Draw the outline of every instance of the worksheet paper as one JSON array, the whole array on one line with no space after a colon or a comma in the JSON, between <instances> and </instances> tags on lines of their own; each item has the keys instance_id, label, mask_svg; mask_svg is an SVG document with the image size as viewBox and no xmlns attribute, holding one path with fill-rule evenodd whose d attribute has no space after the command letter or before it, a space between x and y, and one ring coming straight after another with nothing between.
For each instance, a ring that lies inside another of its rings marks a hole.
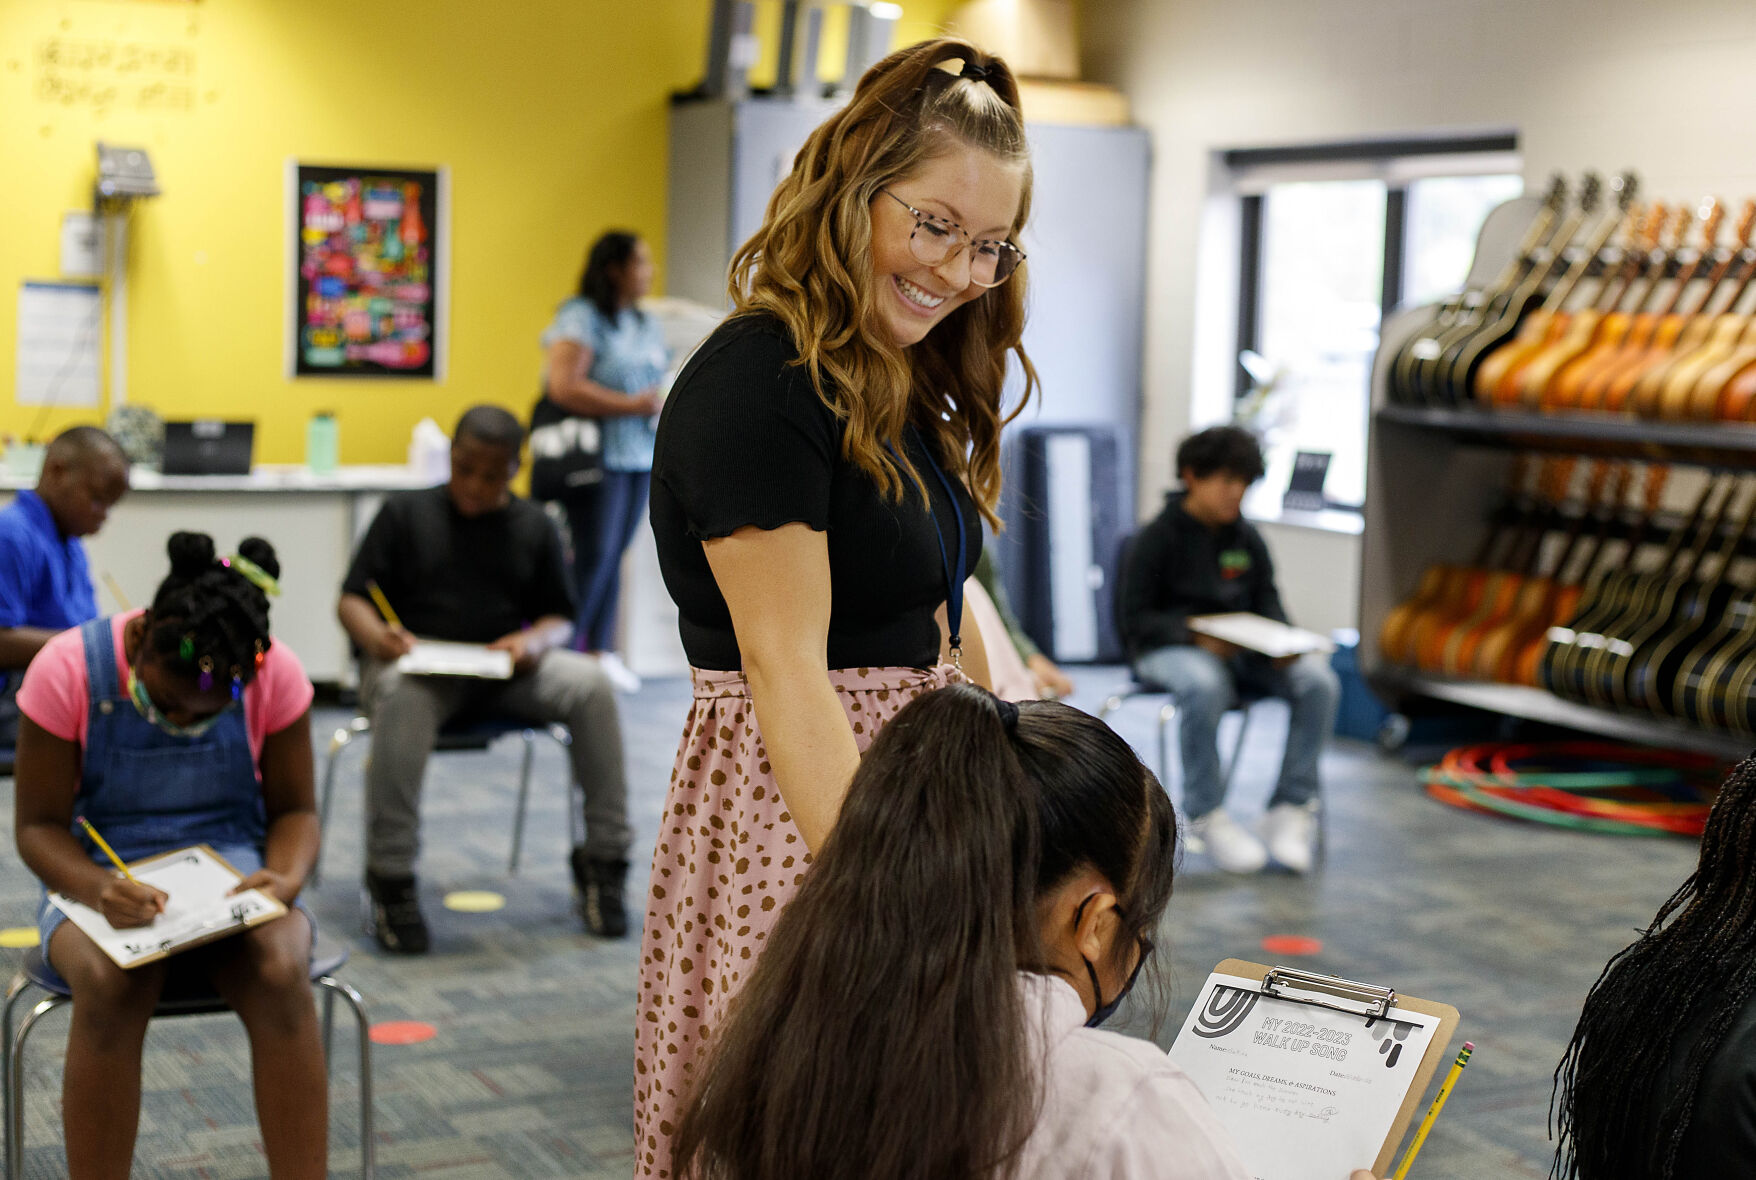
<instances>
[{"instance_id":1,"label":"worksheet paper","mask_svg":"<svg viewBox=\"0 0 1756 1180\"><path fill-rule=\"evenodd\" d=\"M98 287L87 284L27 281L21 284L18 299L14 401L19 404L97 407L100 399L101 299Z\"/></svg>"},{"instance_id":2,"label":"worksheet paper","mask_svg":"<svg viewBox=\"0 0 1756 1180\"><path fill-rule=\"evenodd\" d=\"M243 929L285 912L284 904L255 888L233 896L229 892L242 877L203 844L129 865L131 874L141 883L163 890L168 896L165 909L150 925L117 930L98 912L60 893L50 893L50 900L124 969Z\"/></svg>"},{"instance_id":3,"label":"worksheet paper","mask_svg":"<svg viewBox=\"0 0 1756 1180\"><path fill-rule=\"evenodd\" d=\"M509 679L514 668L510 652L478 645L426 640L418 640L413 650L396 661L398 669L408 675L456 676L490 679Z\"/></svg>"},{"instance_id":4,"label":"worksheet paper","mask_svg":"<svg viewBox=\"0 0 1756 1180\"><path fill-rule=\"evenodd\" d=\"M1188 617L1186 624L1190 630L1232 643L1240 647L1276 658L1313 653L1329 653L1335 650L1335 644L1324 636L1248 612L1235 612L1223 614Z\"/></svg>"},{"instance_id":5,"label":"worksheet paper","mask_svg":"<svg viewBox=\"0 0 1756 1180\"><path fill-rule=\"evenodd\" d=\"M1203 1092L1255 1180L1337 1180L1357 1168L1370 1169L1382 1149L1440 1022L1439 1017L1392 1007L1389 1018L1373 1018L1261 994L1258 981L1216 973L1210 976L1169 1054Z\"/></svg>"}]
</instances>

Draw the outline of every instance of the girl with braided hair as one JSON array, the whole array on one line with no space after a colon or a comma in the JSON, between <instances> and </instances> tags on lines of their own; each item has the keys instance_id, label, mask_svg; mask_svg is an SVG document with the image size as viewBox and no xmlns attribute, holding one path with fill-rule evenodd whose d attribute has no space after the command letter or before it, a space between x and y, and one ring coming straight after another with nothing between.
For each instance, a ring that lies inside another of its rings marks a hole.
<instances>
[{"instance_id":1,"label":"girl with braided hair","mask_svg":"<svg viewBox=\"0 0 1756 1180\"><path fill-rule=\"evenodd\" d=\"M63 1113L69 1172L74 1177L128 1176L139 1114L141 1049L148 1020L170 977L206 977L242 1019L251 1040L258 1114L271 1173L276 1177L323 1177L327 1158L327 1094L320 1037L307 975L314 925L297 900L319 848L308 710L314 693L296 656L270 634L268 596L278 592L279 563L266 540L246 539L233 556L217 557L210 536L180 531L167 543L172 568L147 609L92 621L53 639L31 663L18 695L22 718L16 760L15 835L20 856L46 887L38 924L46 962L68 985L74 1004L64 1074ZM116 928L148 925L165 906L165 894L114 873L103 853L74 825L76 815L89 821L126 861L205 842L245 875L238 889L260 888L294 908L287 915L218 941L124 971L46 899L52 889L96 909Z\"/></svg>"},{"instance_id":2,"label":"girl with braided hair","mask_svg":"<svg viewBox=\"0 0 1756 1180\"><path fill-rule=\"evenodd\" d=\"M1568 1180L1690 1180L1701 1177L1756 1177L1756 755L1739 764L1721 788L1704 830L1698 868L1664 904L1638 940L1611 959L1587 996L1579 1023L1556 1075L1555 1100L1559 1141L1552 1175Z\"/></svg>"}]
</instances>

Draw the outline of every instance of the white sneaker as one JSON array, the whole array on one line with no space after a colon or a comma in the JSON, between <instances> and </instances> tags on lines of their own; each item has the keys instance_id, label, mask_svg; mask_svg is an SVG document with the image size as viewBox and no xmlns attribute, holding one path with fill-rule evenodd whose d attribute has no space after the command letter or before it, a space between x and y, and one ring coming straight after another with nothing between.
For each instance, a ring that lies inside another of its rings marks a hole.
<instances>
[{"instance_id":1,"label":"white sneaker","mask_svg":"<svg viewBox=\"0 0 1756 1180\"><path fill-rule=\"evenodd\" d=\"M598 655L598 662L615 689L621 692L631 694L639 691L642 685L640 677L629 669L615 652L605 651Z\"/></svg>"},{"instance_id":2,"label":"white sneaker","mask_svg":"<svg viewBox=\"0 0 1756 1180\"><path fill-rule=\"evenodd\" d=\"M1278 863L1296 873L1308 873L1313 865L1317 818L1315 803L1298 805L1281 804L1271 807L1264 816L1261 827L1268 853Z\"/></svg>"},{"instance_id":3,"label":"white sneaker","mask_svg":"<svg viewBox=\"0 0 1756 1180\"><path fill-rule=\"evenodd\" d=\"M1251 874L1261 871L1267 863L1268 853L1261 841L1239 824L1221 807L1206 815L1189 821L1187 845L1193 850L1205 849L1215 863L1224 871L1237 874Z\"/></svg>"}]
</instances>

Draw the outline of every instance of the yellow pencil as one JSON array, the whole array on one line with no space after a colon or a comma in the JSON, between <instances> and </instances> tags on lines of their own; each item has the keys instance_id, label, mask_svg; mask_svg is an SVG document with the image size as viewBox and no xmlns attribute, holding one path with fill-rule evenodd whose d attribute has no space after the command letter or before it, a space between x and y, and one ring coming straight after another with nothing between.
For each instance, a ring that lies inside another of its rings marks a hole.
<instances>
[{"instance_id":1,"label":"yellow pencil","mask_svg":"<svg viewBox=\"0 0 1756 1180\"><path fill-rule=\"evenodd\" d=\"M401 627L402 623L385 595L375 580L368 580L366 584L369 593L378 609L389 624L396 627Z\"/></svg>"},{"instance_id":2,"label":"yellow pencil","mask_svg":"<svg viewBox=\"0 0 1756 1180\"><path fill-rule=\"evenodd\" d=\"M1473 1052L1473 1043L1465 1042L1458 1056L1439 1089L1426 1116L1420 1125L1400 1165L1393 1174L1391 1180L1405 1180L1412 1163Z\"/></svg>"},{"instance_id":3,"label":"yellow pencil","mask_svg":"<svg viewBox=\"0 0 1756 1180\"><path fill-rule=\"evenodd\" d=\"M120 872L130 881L138 885L140 883L129 870L127 866L93 826L83 816L79 816L74 819L80 824L88 835L109 858Z\"/></svg>"},{"instance_id":4,"label":"yellow pencil","mask_svg":"<svg viewBox=\"0 0 1756 1180\"><path fill-rule=\"evenodd\" d=\"M130 602L113 576L107 571L102 571L101 577L122 611L127 611L131 609Z\"/></svg>"}]
</instances>

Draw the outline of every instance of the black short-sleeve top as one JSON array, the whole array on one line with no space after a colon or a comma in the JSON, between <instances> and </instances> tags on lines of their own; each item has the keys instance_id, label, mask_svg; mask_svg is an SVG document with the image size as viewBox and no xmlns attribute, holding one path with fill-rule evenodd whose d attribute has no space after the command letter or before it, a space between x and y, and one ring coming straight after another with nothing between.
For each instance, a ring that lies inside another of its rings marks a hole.
<instances>
[{"instance_id":1,"label":"black short-sleeve top","mask_svg":"<svg viewBox=\"0 0 1756 1180\"><path fill-rule=\"evenodd\" d=\"M748 315L727 320L695 351L669 393L658 427L651 493L651 517L662 575L679 609L681 639L691 665L708 670L738 670L743 666L728 610L701 545L750 525L767 530L798 521L827 534L832 596L827 655L830 668L929 667L937 662L941 643L933 613L947 598L946 558L955 564L958 514L964 519L965 573L972 572L982 546L979 513L961 478L946 469L955 504L934 474L923 440L912 428L894 442L923 476L932 510L910 483L899 500L888 499L868 474L842 455L843 424L815 391L784 326L770 316Z\"/></svg>"}]
</instances>

